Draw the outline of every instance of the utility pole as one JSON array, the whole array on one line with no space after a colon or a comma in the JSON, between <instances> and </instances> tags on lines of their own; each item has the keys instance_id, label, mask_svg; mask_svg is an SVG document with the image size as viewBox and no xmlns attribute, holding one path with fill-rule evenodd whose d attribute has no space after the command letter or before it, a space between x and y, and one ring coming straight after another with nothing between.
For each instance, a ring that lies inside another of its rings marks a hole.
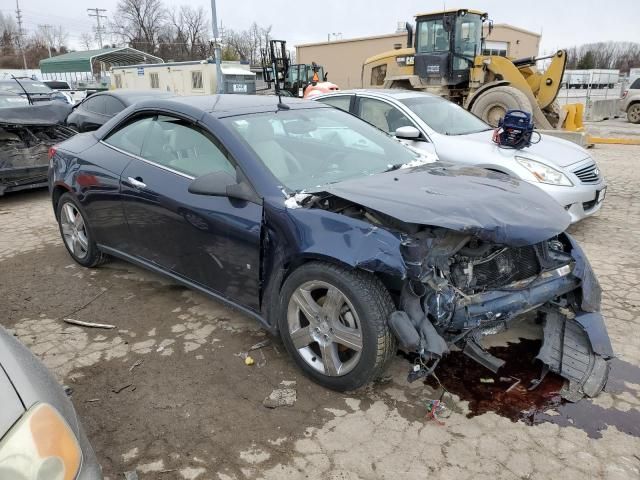
<instances>
[{"instance_id":1,"label":"utility pole","mask_svg":"<svg viewBox=\"0 0 640 480\"><path fill-rule=\"evenodd\" d=\"M38 25L40 26L38 27L42 29L44 33L46 38L49 57L50 58L52 57L51 48L52 39L51 30L53 26L49 24L45 24L43 25Z\"/></svg>"},{"instance_id":2,"label":"utility pole","mask_svg":"<svg viewBox=\"0 0 640 480\"><path fill-rule=\"evenodd\" d=\"M99 45L99 48L103 48L103 42L102 35L104 27L101 26L101 19L107 19L106 15L102 15L102 13L107 11L106 9L92 8L87 8L88 16L96 18L97 25L96 30L97 37ZM89 13L93 11L95 13Z\"/></svg>"},{"instance_id":3,"label":"utility pole","mask_svg":"<svg viewBox=\"0 0 640 480\"><path fill-rule=\"evenodd\" d=\"M211 0L212 20L212 26L214 41L214 51L216 67L217 83L216 93L224 93L224 88L221 67L221 56L220 41L218 29L216 9L216 0Z\"/></svg>"},{"instance_id":4,"label":"utility pole","mask_svg":"<svg viewBox=\"0 0 640 480\"><path fill-rule=\"evenodd\" d=\"M22 14L19 5L19 0L16 0L16 17L18 25L18 34L17 39L18 43L18 47L21 52L23 60L24 69L27 70L27 64L23 45L22 40L24 33L22 21Z\"/></svg>"}]
</instances>

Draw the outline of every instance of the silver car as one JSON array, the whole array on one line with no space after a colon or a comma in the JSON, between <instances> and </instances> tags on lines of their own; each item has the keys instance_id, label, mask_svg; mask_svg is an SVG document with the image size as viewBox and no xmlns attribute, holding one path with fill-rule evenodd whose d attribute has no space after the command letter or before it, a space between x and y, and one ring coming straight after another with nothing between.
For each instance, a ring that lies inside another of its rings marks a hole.
<instances>
[{"instance_id":1,"label":"silver car","mask_svg":"<svg viewBox=\"0 0 640 480\"><path fill-rule=\"evenodd\" d=\"M606 192L606 183L595 161L585 149L568 141L543 134L539 142L521 150L501 148L492 141L493 128L459 106L438 96L415 91L377 89L341 91L316 97L314 99L349 112L400 139L412 147L434 153L443 161L471 164L520 178L538 186L559 202L570 214L573 223L593 214L601 208Z\"/></svg>"},{"instance_id":2,"label":"silver car","mask_svg":"<svg viewBox=\"0 0 640 480\"><path fill-rule=\"evenodd\" d=\"M633 79L627 90L625 90L621 98L620 107L622 111L626 112L627 116L627 120L631 123L637 124L640 123L640 77Z\"/></svg>"},{"instance_id":3,"label":"silver car","mask_svg":"<svg viewBox=\"0 0 640 480\"><path fill-rule=\"evenodd\" d=\"M72 404L61 387L41 362L34 357L28 349L0 326L0 479L5 480L99 480L103 478L93 450L86 437Z\"/></svg>"}]
</instances>

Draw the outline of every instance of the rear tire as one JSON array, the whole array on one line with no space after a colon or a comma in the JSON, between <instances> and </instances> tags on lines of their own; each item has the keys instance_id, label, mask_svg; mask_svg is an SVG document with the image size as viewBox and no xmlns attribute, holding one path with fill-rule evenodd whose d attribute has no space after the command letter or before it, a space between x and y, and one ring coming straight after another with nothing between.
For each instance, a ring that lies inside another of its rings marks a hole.
<instances>
[{"instance_id":1,"label":"rear tire","mask_svg":"<svg viewBox=\"0 0 640 480\"><path fill-rule=\"evenodd\" d=\"M56 206L56 217L58 221L60 233L64 244L71 257L79 264L85 267L92 268L104 263L108 258L97 246L94 240L86 215L77 200L69 193L64 193L60 198Z\"/></svg>"},{"instance_id":2,"label":"rear tire","mask_svg":"<svg viewBox=\"0 0 640 480\"><path fill-rule=\"evenodd\" d=\"M379 280L371 274L327 263L314 262L298 267L286 280L281 291L278 309L278 327L284 344L290 355L305 374L324 387L339 391L347 391L359 388L381 376L396 351L396 341L388 326L388 320L394 308L389 292Z\"/></svg>"},{"instance_id":3,"label":"rear tire","mask_svg":"<svg viewBox=\"0 0 640 480\"><path fill-rule=\"evenodd\" d=\"M627 118L630 123L636 124L640 123L640 103L635 103L628 108L627 113Z\"/></svg>"},{"instance_id":4,"label":"rear tire","mask_svg":"<svg viewBox=\"0 0 640 480\"><path fill-rule=\"evenodd\" d=\"M499 86L482 93L474 102L471 108L471 112L492 126L497 127L500 119L502 119L508 110L522 110L532 114L532 106L527 96L516 88L509 86Z\"/></svg>"}]
</instances>

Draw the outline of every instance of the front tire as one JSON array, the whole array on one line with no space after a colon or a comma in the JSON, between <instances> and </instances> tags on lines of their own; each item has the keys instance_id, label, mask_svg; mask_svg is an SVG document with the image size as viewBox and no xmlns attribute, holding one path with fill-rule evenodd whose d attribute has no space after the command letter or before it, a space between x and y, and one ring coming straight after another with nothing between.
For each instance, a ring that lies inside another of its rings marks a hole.
<instances>
[{"instance_id":1,"label":"front tire","mask_svg":"<svg viewBox=\"0 0 640 480\"><path fill-rule=\"evenodd\" d=\"M369 383L383 373L396 350L395 338L390 331L387 322L394 308L389 292L379 280L371 274L321 262L312 262L299 267L286 280L281 291L278 315L278 325L283 342L288 352L304 373L318 383L333 390L346 391L357 389Z\"/></svg>"},{"instance_id":2,"label":"front tire","mask_svg":"<svg viewBox=\"0 0 640 480\"><path fill-rule=\"evenodd\" d=\"M532 106L527 96L519 90L510 86L498 86L480 94L471 107L471 112L493 127L497 127L499 120L503 118L505 114L508 110L522 110L532 114Z\"/></svg>"},{"instance_id":3,"label":"front tire","mask_svg":"<svg viewBox=\"0 0 640 480\"><path fill-rule=\"evenodd\" d=\"M639 124L640 122L640 103L636 103L636 104L631 105L627 111L627 118L629 122L635 124Z\"/></svg>"},{"instance_id":4,"label":"front tire","mask_svg":"<svg viewBox=\"0 0 640 480\"><path fill-rule=\"evenodd\" d=\"M71 256L78 264L89 268L97 266L105 262L107 258L105 254L100 251L95 242L91 233L91 229L87 221L86 216L76 199L69 193L65 193L59 198L56 208L56 216L64 245Z\"/></svg>"}]
</instances>

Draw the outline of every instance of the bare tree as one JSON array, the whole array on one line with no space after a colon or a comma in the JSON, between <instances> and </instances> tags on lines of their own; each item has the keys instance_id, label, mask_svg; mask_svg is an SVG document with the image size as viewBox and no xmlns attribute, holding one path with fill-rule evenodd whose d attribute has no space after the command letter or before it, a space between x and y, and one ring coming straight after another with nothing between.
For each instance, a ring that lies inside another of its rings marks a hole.
<instances>
[{"instance_id":1,"label":"bare tree","mask_svg":"<svg viewBox=\"0 0 640 480\"><path fill-rule=\"evenodd\" d=\"M131 46L151 53L155 53L158 46L158 42L167 17L166 10L161 1L162 0L119 0L115 14L111 23L111 27L115 35Z\"/></svg>"},{"instance_id":2,"label":"bare tree","mask_svg":"<svg viewBox=\"0 0 640 480\"><path fill-rule=\"evenodd\" d=\"M571 47L567 49L567 69L584 68L611 69L617 69L626 74L630 68L640 65L640 43L626 42L600 42Z\"/></svg>"},{"instance_id":3,"label":"bare tree","mask_svg":"<svg viewBox=\"0 0 640 480\"><path fill-rule=\"evenodd\" d=\"M262 57L262 51L268 48L269 39L272 26L266 27L261 27L255 21L247 31L238 31L230 30L226 33L225 40L229 48L242 60L248 61L253 65L261 63Z\"/></svg>"},{"instance_id":4,"label":"bare tree","mask_svg":"<svg viewBox=\"0 0 640 480\"><path fill-rule=\"evenodd\" d=\"M85 50L90 50L93 48L94 44L94 35L91 34L86 32L84 32L80 34L79 39L80 43Z\"/></svg>"},{"instance_id":5,"label":"bare tree","mask_svg":"<svg viewBox=\"0 0 640 480\"><path fill-rule=\"evenodd\" d=\"M60 25L40 25L35 35L46 45L58 52L67 45L67 41L69 36L67 31Z\"/></svg>"}]
</instances>

